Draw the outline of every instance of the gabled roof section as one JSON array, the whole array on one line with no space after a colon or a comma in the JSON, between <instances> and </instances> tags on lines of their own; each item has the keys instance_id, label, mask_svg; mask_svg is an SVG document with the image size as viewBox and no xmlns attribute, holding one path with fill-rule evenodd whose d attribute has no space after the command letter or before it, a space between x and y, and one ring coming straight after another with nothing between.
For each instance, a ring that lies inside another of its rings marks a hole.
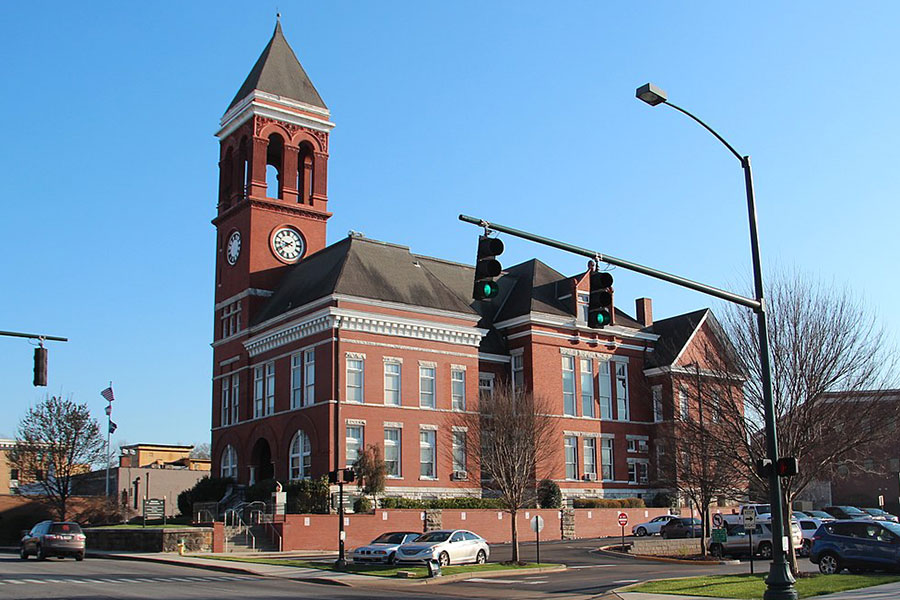
<instances>
[{"instance_id":1,"label":"gabled roof section","mask_svg":"<svg viewBox=\"0 0 900 600\"><path fill-rule=\"evenodd\" d=\"M309 78L283 34L280 22L278 20L272 37L227 109L230 109L253 91L257 90L280 96L321 108L328 109Z\"/></svg>"},{"instance_id":2,"label":"gabled roof section","mask_svg":"<svg viewBox=\"0 0 900 600\"><path fill-rule=\"evenodd\" d=\"M660 320L654 322L646 331L660 335L660 339L657 341L654 352L650 353L647 358L647 368L671 366L681 354L687 344L708 315L713 313L707 308Z\"/></svg>"},{"instance_id":3,"label":"gabled roof section","mask_svg":"<svg viewBox=\"0 0 900 600\"><path fill-rule=\"evenodd\" d=\"M534 312L538 312L563 316L569 316L573 314L564 303L558 299L560 286L566 278L561 274L536 258L508 268L501 276L499 280L502 293L504 279L511 278L516 281L494 321L499 322Z\"/></svg>"},{"instance_id":4,"label":"gabled roof section","mask_svg":"<svg viewBox=\"0 0 900 600\"><path fill-rule=\"evenodd\" d=\"M254 325L274 318L292 309L329 295L339 294L459 313L467 313L477 317L478 312L453 289L462 278L457 274L449 277L451 285L445 284L446 273L439 277L429 267L441 262L435 259L426 259L411 254L407 247L358 237L348 237L310 256L291 268L278 288L254 320ZM472 269L458 264L459 270ZM451 272L455 269L446 267Z\"/></svg>"}]
</instances>

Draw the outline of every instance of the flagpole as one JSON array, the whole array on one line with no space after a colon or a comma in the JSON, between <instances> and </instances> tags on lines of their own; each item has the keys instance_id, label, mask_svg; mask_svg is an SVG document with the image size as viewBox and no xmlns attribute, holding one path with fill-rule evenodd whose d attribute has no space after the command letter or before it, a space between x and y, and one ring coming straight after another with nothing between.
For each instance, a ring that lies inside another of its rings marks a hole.
<instances>
[{"instance_id":1,"label":"flagpole","mask_svg":"<svg viewBox=\"0 0 900 600\"><path fill-rule=\"evenodd\" d=\"M110 460L111 419L111 412L112 402L108 399L107 417L108 415L107 440L107 445L106 452L107 456L106 475L106 497L109 498ZM110 381L109 386L110 390L112 387L112 381Z\"/></svg>"}]
</instances>

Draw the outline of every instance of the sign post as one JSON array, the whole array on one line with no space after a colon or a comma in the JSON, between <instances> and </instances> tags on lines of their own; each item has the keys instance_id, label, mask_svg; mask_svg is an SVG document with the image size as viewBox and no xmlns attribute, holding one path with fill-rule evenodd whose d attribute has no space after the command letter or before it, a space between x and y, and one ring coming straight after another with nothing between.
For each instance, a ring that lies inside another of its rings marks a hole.
<instances>
[{"instance_id":1,"label":"sign post","mask_svg":"<svg viewBox=\"0 0 900 600\"><path fill-rule=\"evenodd\" d=\"M532 530L536 533L536 560L537 564L540 564L540 532L544 527L544 519L539 515L535 515L530 521L531 526Z\"/></svg>"},{"instance_id":2,"label":"sign post","mask_svg":"<svg viewBox=\"0 0 900 600\"><path fill-rule=\"evenodd\" d=\"M742 508L742 514L745 531L748 533L749 539L750 561L750 575L754 574L754 559L753 534L756 524L756 512L755 508L749 507Z\"/></svg>"},{"instance_id":3,"label":"sign post","mask_svg":"<svg viewBox=\"0 0 900 600\"><path fill-rule=\"evenodd\" d=\"M623 512L619 512L617 518L618 523L621 527L621 544L622 552L625 552L625 544L624 540L625 534L625 527L628 522L628 517L627 513Z\"/></svg>"}]
</instances>

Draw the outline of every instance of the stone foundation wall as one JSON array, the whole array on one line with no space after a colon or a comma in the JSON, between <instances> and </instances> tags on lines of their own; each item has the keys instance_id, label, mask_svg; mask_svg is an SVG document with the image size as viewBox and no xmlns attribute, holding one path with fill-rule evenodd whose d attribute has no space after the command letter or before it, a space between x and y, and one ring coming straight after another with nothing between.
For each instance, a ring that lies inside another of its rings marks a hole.
<instances>
[{"instance_id":1,"label":"stone foundation wall","mask_svg":"<svg viewBox=\"0 0 900 600\"><path fill-rule=\"evenodd\" d=\"M117 550L141 552L178 552L177 544L180 540L184 540L187 552L212 552L213 536L213 529L204 527L178 528L101 528L85 528L87 550Z\"/></svg>"},{"instance_id":2,"label":"stone foundation wall","mask_svg":"<svg viewBox=\"0 0 900 600\"><path fill-rule=\"evenodd\" d=\"M662 556L672 556L674 557L693 554L699 554L701 551L701 543L700 538L664 539L658 536L648 536L650 537L626 539L626 545L632 544L631 554L640 554Z\"/></svg>"}]
</instances>

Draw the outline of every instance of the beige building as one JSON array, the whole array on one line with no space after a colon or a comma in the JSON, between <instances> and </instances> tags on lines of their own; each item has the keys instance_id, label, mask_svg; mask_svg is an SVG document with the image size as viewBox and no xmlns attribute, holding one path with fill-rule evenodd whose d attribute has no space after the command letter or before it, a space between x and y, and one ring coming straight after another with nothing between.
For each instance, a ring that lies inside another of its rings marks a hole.
<instances>
[{"instance_id":1,"label":"beige building","mask_svg":"<svg viewBox=\"0 0 900 600\"><path fill-rule=\"evenodd\" d=\"M118 466L131 468L138 467L154 467L159 468L167 466L183 467L189 470L210 470L210 460L194 458L190 456L194 446L150 444L134 444L122 447Z\"/></svg>"},{"instance_id":2,"label":"beige building","mask_svg":"<svg viewBox=\"0 0 900 600\"><path fill-rule=\"evenodd\" d=\"M0 494L16 494L19 484L19 474L17 469L12 468L8 459L8 455L15 445L15 439L0 439Z\"/></svg>"}]
</instances>

